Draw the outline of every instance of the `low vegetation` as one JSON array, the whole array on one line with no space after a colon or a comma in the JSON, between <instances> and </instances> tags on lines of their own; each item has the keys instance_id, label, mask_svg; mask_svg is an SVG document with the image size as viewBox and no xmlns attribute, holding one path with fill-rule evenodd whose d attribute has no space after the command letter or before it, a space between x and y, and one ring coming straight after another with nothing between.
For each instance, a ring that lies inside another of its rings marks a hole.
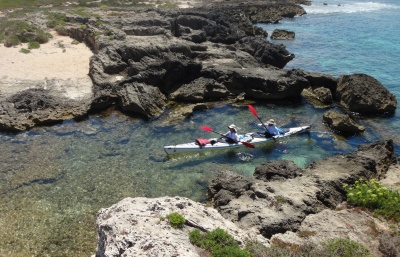
<instances>
[{"instance_id":1,"label":"low vegetation","mask_svg":"<svg viewBox=\"0 0 400 257\"><path fill-rule=\"evenodd\" d=\"M375 217L381 216L387 219L392 220L397 222L400 221L400 195L399 191L391 190L387 188L382 186L379 182L374 179L369 180L365 181L362 179L358 179L353 186L344 185L344 189L346 190L348 202L352 204L357 206L361 206L369 209L374 212Z\"/></svg>"},{"instance_id":2,"label":"low vegetation","mask_svg":"<svg viewBox=\"0 0 400 257\"><path fill-rule=\"evenodd\" d=\"M18 45L22 43L31 43L35 42L40 44L48 42L48 41L52 36L48 33L41 29L25 21L19 20L8 20L0 23L0 42L5 44L5 46L9 47Z\"/></svg>"},{"instance_id":3,"label":"low vegetation","mask_svg":"<svg viewBox=\"0 0 400 257\"><path fill-rule=\"evenodd\" d=\"M25 48L21 48L20 51L22 53L26 54L30 53L30 50Z\"/></svg>"},{"instance_id":4,"label":"low vegetation","mask_svg":"<svg viewBox=\"0 0 400 257\"><path fill-rule=\"evenodd\" d=\"M40 48L40 43L35 41L31 42L29 42L28 45L28 49L36 49Z\"/></svg>"},{"instance_id":5,"label":"low vegetation","mask_svg":"<svg viewBox=\"0 0 400 257\"><path fill-rule=\"evenodd\" d=\"M51 4L52 6L59 7L65 7L65 6L82 8L80 7L98 7L102 8L126 6L137 7L148 7L171 8L178 8L177 4L173 1L168 1L152 0L148 1L138 0L103 0L101 1L85 0L72 1L64 0L8 0L0 0L0 10L23 8L28 9L37 8Z\"/></svg>"},{"instance_id":6,"label":"low vegetation","mask_svg":"<svg viewBox=\"0 0 400 257\"><path fill-rule=\"evenodd\" d=\"M356 256L361 257L372 257L372 256L368 249L362 245L347 238L330 239L320 245L310 245L291 247L282 247L278 245L272 245L271 247L267 247L256 241L247 242L243 250L233 237L222 229L218 228L217 229L204 233L203 233L196 229L191 231L189 234L190 241L195 245L205 250L213 257L223 257L227 256L234 257L291 257L314 256L333 257L352 257Z\"/></svg>"},{"instance_id":7,"label":"low vegetation","mask_svg":"<svg viewBox=\"0 0 400 257\"><path fill-rule=\"evenodd\" d=\"M45 12L45 13L47 16L48 21L46 25L50 28L61 27L65 26L68 19L66 15L67 14L59 13L49 12Z\"/></svg>"},{"instance_id":8,"label":"low vegetation","mask_svg":"<svg viewBox=\"0 0 400 257\"><path fill-rule=\"evenodd\" d=\"M184 225L186 221L184 217L180 214L176 212L172 212L166 216L168 219L170 223L173 228L183 228Z\"/></svg>"},{"instance_id":9,"label":"low vegetation","mask_svg":"<svg viewBox=\"0 0 400 257\"><path fill-rule=\"evenodd\" d=\"M1 0L0 3L0 10L16 8L27 7L36 6L40 6L49 4L50 1L46 0ZM67 2L66 0L52 0L51 3L57 5Z\"/></svg>"},{"instance_id":10,"label":"low vegetation","mask_svg":"<svg viewBox=\"0 0 400 257\"><path fill-rule=\"evenodd\" d=\"M222 229L218 228L217 229L204 233L202 233L196 229L191 231L189 234L190 241L195 245L204 249L212 253L212 257L224 257L228 256L233 257L251 257L250 252L246 250L242 250L239 246L237 242L232 236Z\"/></svg>"},{"instance_id":11,"label":"low vegetation","mask_svg":"<svg viewBox=\"0 0 400 257\"><path fill-rule=\"evenodd\" d=\"M340 238L327 240L320 245L315 245L311 244L307 245L293 247L281 247L277 245L273 245L269 248L262 245L256 242L251 242L246 245L246 249L251 253L251 257L299 257L309 256L330 257L372 257L368 249L362 245L347 238L342 239Z\"/></svg>"}]
</instances>

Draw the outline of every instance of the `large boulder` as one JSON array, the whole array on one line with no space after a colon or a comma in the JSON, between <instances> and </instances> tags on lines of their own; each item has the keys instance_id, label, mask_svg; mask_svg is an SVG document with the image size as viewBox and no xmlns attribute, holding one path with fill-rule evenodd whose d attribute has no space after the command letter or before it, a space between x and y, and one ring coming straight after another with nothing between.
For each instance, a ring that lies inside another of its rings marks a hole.
<instances>
[{"instance_id":1,"label":"large boulder","mask_svg":"<svg viewBox=\"0 0 400 257\"><path fill-rule=\"evenodd\" d=\"M166 104L166 98L164 94L162 94L159 88L135 82L136 83L130 83L124 84L122 88L118 92L120 103L121 108L125 111L139 113L144 115L150 118L157 116L162 112L163 108Z\"/></svg>"},{"instance_id":2,"label":"large boulder","mask_svg":"<svg viewBox=\"0 0 400 257\"><path fill-rule=\"evenodd\" d=\"M324 87L319 87L314 90L314 93L318 100L325 104L331 104L333 102L333 98L332 93L328 88Z\"/></svg>"},{"instance_id":3,"label":"large boulder","mask_svg":"<svg viewBox=\"0 0 400 257\"><path fill-rule=\"evenodd\" d=\"M295 32L291 31L284 30L280 29L275 29L271 35L271 39L278 40L285 40L294 39L295 37Z\"/></svg>"},{"instance_id":4,"label":"large boulder","mask_svg":"<svg viewBox=\"0 0 400 257\"><path fill-rule=\"evenodd\" d=\"M339 78L337 90L337 95L342 105L351 111L366 114L382 114L387 113L392 114L395 112L397 105L397 101L394 95L387 90L381 83L371 76L364 74L354 74L352 75L344 75Z\"/></svg>"},{"instance_id":5,"label":"large boulder","mask_svg":"<svg viewBox=\"0 0 400 257\"><path fill-rule=\"evenodd\" d=\"M343 132L348 133L357 133L365 131L365 127L356 123L348 114L338 113L340 112L330 110L324 113L323 118L324 122L326 122L329 127L334 130Z\"/></svg>"},{"instance_id":6,"label":"large boulder","mask_svg":"<svg viewBox=\"0 0 400 257\"><path fill-rule=\"evenodd\" d=\"M61 90L65 87L76 87L70 84L77 83L77 88L80 82L71 80L46 80L42 81L23 81L32 87L15 93L4 98L0 98L0 130L16 132L29 129L35 126L54 124L69 119L81 119L86 116L90 107L91 93L82 98L74 98L70 95L63 94Z\"/></svg>"},{"instance_id":7,"label":"large boulder","mask_svg":"<svg viewBox=\"0 0 400 257\"><path fill-rule=\"evenodd\" d=\"M270 246L267 240L253 231L246 231L239 228L232 222L223 218L215 209L182 197L139 198L126 198L108 208L101 209L97 215L98 244L97 246L96 257L129 256L169 256L198 257L203 256L197 247L190 242L189 237L189 232L194 229L198 229L203 232L213 230L219 228L224 230L233 236L236 241L243 247L246 241L255 239L264 245ZM186 220L184 227L180 229L173 228L166 217L169 214L174 212L181 214Z\"/></svg>"}]
</instances>

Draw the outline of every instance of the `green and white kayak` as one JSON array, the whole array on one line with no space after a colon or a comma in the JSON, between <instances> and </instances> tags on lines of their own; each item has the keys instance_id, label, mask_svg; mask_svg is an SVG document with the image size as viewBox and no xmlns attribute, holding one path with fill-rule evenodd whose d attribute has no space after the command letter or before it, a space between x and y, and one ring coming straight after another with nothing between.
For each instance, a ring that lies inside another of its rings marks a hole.
<instances>
[{"instance_id":1,"label":"green and white kayak","mask_svg":"<svg viewBox=\"0 0 400 257\"><path fill-rule=\"evenodd\" d=\"M175 145L164 146L164 149L167 154L173 154L189 152L197 152L213 150L217 150L235 148L246 146L240 142L236 143L232 143L222 142L216 138L212 138L205 141L210 143L203 144L199 144L197 141ZM285 130L283 134L278 135L273 138L266 138L260 135L256 132L248 133L239 136L239 139L250 144L255 145L271 141L277 140L281 138L287 137L308 131L311 127L311 125L306 125L308 126L293 127Z\"/></svg>"}]
</instances>

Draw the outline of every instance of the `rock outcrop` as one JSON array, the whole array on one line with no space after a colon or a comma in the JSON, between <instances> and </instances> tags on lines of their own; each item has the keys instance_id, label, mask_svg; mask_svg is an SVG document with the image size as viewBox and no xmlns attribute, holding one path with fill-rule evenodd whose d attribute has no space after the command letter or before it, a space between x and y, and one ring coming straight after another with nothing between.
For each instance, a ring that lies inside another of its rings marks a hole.
<instances>
[{"instance_id":1,"label":"rock outcrop","mask_svg":"<svg viewBox=\"0 0 400 257\"><path fill-rule=\"evenodd\" d=\"M344 75L339 78L337 90L337 95L340 101L340 103L351 111L366 114L386 113L393 114L397 106L397 101L394 95L387 90L384 86L371 76L364 74L355 74L351 75Z\"/></svg>"},{"instance_id":2,"label":"rock outcrop","mask_svg":"<svg viewBox=\"0 0 400 257\"><path fill-rule=\"evenodd\" d=\"M59 88L66 84L73 83L80 83L75 81L61 80L46 80L42 82L36 81L27 81L23 82L30 85L28 89L20 91L18 93L4 97L0 97L0 130L5 131L20 131L29 129L35 126L54 124L69 119L80 119L86 116L90 106L90 98L74 99L64 95L64 93L53 88Z\"/></svg>"},{"instance_id":3,"label":"rock outcrop","mask_svg":"<svg viewBox=\"0 0 400 257\"><path fill-rule=\"evenodd\" d=\"M347 238L366 246L375 257L382 256L386 256L381 252L379 250L381 235L385 232L389 231L389 227L379 220L374 218L369 214L361 210L348 209L342 210L331 210L327 209L320 212L320 213L308 215L304 220L296 232L289 231L283 234L276 234L271 239L271 243L283 247L295 248L312 244L319 245L330 239Z\"/></svg>"},{"instance_id":4,"label":"rock outcrop","mask_svg":"<svg viewBox=\"0 0 400 257\"><path fill-rule=\"evenodd\" d=\"M290 40L295 38L295 32L291 31L284 30L280 29L275 29L271 35L271 39L278 40Z\"/></svg>"},{"instance_id":5,"label":"rock outcrop","mask_svg":"<svg viewBox=\"0 0 400 257\"><path fill-rule=\"evenodd\" d=\"M268 240L253 231L243 230L239 228L232 222L223 218L215 209L182 197L163 197L154 199L144 198L126 198L118 203L108 208L100 210L97 217L98 243L96 257L127 256L183 256L190 257L203 256L200 249L193 245L189 240L189 231L196 229L203 231L209 231L219 228L223 229L233 236L242 246L249 240L258 240L263 244L269 246ZM181 229L175 229L170 225L166 216L172 212L176 212L182 215L186 219L185 226Z\"/></svg>"},{"instance_id":6,"label":"rock outcrop","mask_svg":"<svg viewBox=\"0 0 400 257\"><path fill-rule=\"evenodd\" d=\"M366 113L393 113L397 104L396 99L376 80L366 75L347 75L340 78L338 86L336 79L327 75L296 70L284 70L285 65L295 57L282 45L276 45L265 40L267 32L252 25L257 22L274 23L285 17L293 17L306 14L304 10L298 3L308 2L287 0L277 3L273 1L259 1L243 3L236 1L228 1L204 3L202 8L171 10L131 8L113 8L113 16L102 9L94 8L89 10L93 17L81 16L68 10L62 11L66 23L61 33L90 46L95 55L91 57L89 73L93 86L88 98L68 100L60 97L58 106L50 103L54 94L48 94L47 90L42 90L44 103L40 109L31 108L28 112L14 108L14 98L5 99L1 107L0 120L0 129L17 131L61 120L74 118L78 119L90 111L99 111L113 105L125 112L149 118L157 117L162 113L169 101L196 103L237 99L263 101L300 101L302 90L309 87L317 99L325 104L329 104L333 101L340 101L343 107L355 112ZM29 15L30 22L44 26L47 22L46 15ZM28 81L34 88L45 89L46 86L33 86L39 84L47 84L42 81Z\"/></svg>"},{"instance_id":7,"label":"rock outcrop","mask_svg":"<svg viewBox=\"0 0 400 257\"><path fill-rule=\"evenodd\" d=\"M324 112L323 119L325 123L332 129L338 131L346 133L359 133L365 131L365 127L356 123L348 114L338 113L340 112L330 110L325 113Z\"/></svg>"},{"instance_id":8,"label":"rock outcrop","mask_svg":"<svg viewBox=\"0 0 400 257\"><path fill-rule=\"evenodd\" d=\"M337 238L348 238L364 245L376 256L382 256L383 239L389 229L386 225L357 208L352 208L343 203L345 193L343 187L344 182L351 184L358 179L383 178L388 170L398 166L393 147L393 142L389 140L359 146L359 150L353 153L335 156L315 162L301 171L293 162L287 161L270 162L257 168L254 177L245 177L229 171L221 171L209 187L209 194L215 209L182 197L142 198L127 198L110 207L99 211L97 221L98 235L99 239L96 257L119 256L202 256L200 250L190 243L188 232L193 229L208 231L218 228L222 228L232 235L243 248L247 240L256 240L268 247L272 244L294 248L323 242L328 239ZM178 212L186 218L185 226L181 229L172 228L165 216L173 212ZM288 171L297 173L289 176Z\"/></svg>"},{"instance_id":9,"label":"rock outcrop","mask_svg":"<svg viewBox=\"0 0 400 257\"><path fill-rule=\"evenodd\" d=\"M303 175L301 176L284 180L264 181L239 175L225 171L220 173L213 181L209 188L209 195L213 200L215 207L225 218L233 221L240 227L244 229L256 228L262 235L269 238L278 233L284 233L288 231L296 231L307 215L319 212L328 208L334 208L344 200L344 191L342 187L344 183L352 184L359 178L380 178L385 174L389 166L396 163L392 141L381 141L365 146L360 146L358 151L347 156L339 155L315 162L303 170Z\"/></svg>"}]
</instances>

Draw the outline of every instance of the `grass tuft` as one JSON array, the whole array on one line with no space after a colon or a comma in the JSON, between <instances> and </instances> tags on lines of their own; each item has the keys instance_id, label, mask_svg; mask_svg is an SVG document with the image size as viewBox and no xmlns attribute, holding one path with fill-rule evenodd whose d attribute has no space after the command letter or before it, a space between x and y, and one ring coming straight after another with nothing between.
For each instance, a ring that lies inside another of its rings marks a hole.
<instances>
[{"instance_id":1,"label":"grass tuft","mask_svg":"<svg viewBox=\"0 0 400 257\"><path fill-rule=\"evenodd\" d=\"M35 41L31 42L29 42L28 45L28 49L36 49L40 48L40 43Z\"/></svg>"},{"instance_id":2,"label":"grass tuft","mask_svg":"<svg viewBox=\"0 0 400 257\"><path fill-rule=\"evenodd\" d=\"M184 225L186 221L184 217L180 214L176 212L172 212L166 216L168 219L170 223L173 228L183 228Z\"/></svg>"},{"instance_id":3,"label":"grass tuft","mask_svg":"<svg viewBox=\"0 0 400 257\"><path fill-rule=\"evenodd\" d=\"M224 230L219 228L216 229L202 234L199 230L195 229L189 232L189 236L190 240L193 244L206 250L211 253L213 257L223 257L227 256L234 257L251 257L250 252L246 250L242 250L239 246L236 240L228 233Z\"/></svg>"}]
</instances>

